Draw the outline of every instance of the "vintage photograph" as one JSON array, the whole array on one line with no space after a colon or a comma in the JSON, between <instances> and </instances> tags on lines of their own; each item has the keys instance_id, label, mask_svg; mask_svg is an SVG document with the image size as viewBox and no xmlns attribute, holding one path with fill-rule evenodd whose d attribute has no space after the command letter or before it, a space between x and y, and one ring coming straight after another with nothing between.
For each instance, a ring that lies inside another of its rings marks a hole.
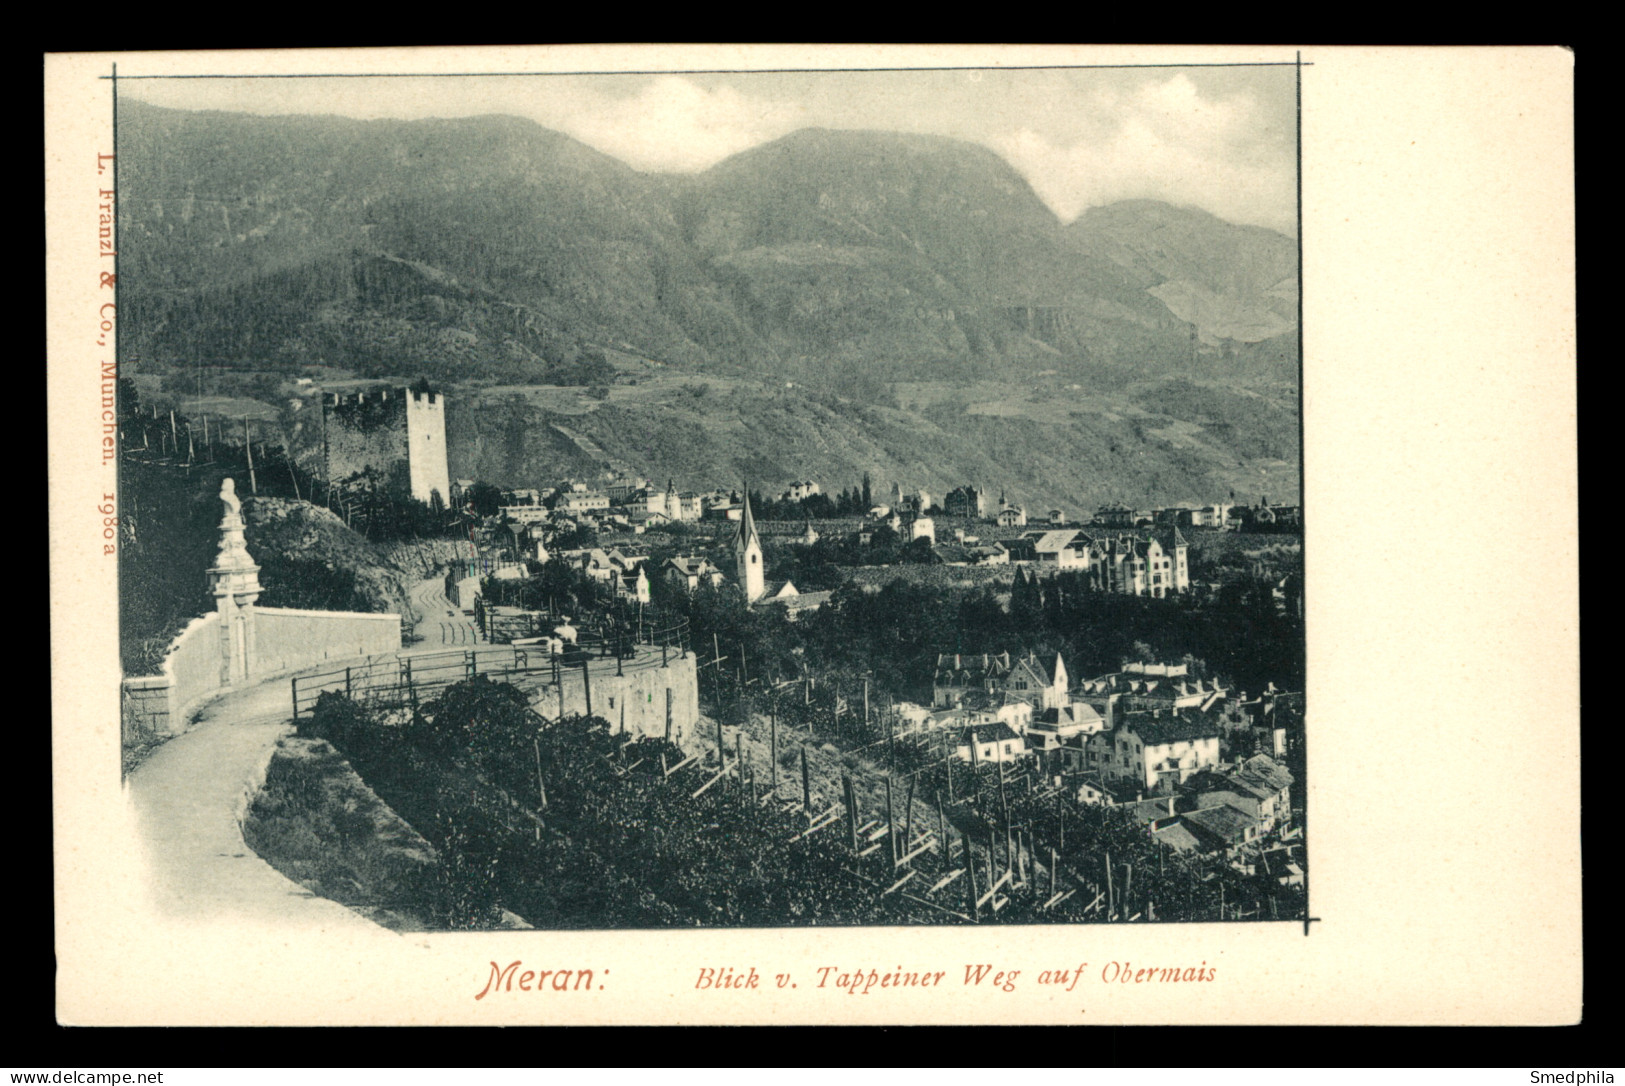
<instances>
[{"instance_id":1,"label":"vintage photograph","mask_svg":"<svg viewBox=\"0 0 1625 1086\"><path fill-rule=\"evenodd\" d=\"M1304 922L1309 914L1297 93L1301 72L1290 52L1273 64L812 72L115 79L119 626L123 775L154 900L172 917L249 916L415 932L726 927Z\"/></svg>"}]
</instances>

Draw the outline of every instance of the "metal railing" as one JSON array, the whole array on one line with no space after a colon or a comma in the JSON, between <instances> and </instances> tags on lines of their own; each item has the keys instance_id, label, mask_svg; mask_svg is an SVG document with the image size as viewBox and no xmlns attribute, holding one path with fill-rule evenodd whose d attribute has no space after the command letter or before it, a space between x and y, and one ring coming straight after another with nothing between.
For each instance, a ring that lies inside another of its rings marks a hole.
<instances>
[{"instance_id":1,"label":"metal railing","mask_svg":"<svg viewBox=\"0 0 1625 1086\"><path fill-rule=\"evenodd\" d=\"M607 636L589 635L556 651L550 646L504 646L404 656L375 656L360 664L295 677L291 680L292 716L296 722L312 710L323 693L338 693L373 709L416 707L450 685L483 676L493 681L518 683L537 680L558 685L565 669L583 666L595 658L613 659L619 672L625 660L639 658L646 648L651 658L658 647L662 666L689 651L687 622L664 628L631 629Z\"/></svg>"}]
</instances>

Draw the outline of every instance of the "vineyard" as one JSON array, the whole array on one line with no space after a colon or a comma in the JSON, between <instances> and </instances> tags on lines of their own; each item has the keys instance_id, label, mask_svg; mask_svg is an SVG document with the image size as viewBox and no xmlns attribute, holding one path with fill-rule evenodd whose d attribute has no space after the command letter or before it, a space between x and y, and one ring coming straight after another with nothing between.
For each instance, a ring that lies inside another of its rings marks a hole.
<instances>
[{"instance_id":1,"label":"vineyard","mask_svg":"<svg viewBox=\"0 0 1625 1086\"><path fill-rule=\"evenodd\" d=\"M1033 770L959 764L939 735L907 732L889 706L866 704L862 691L806 680L769 685L745 680L718 699L711 727L684 750L662 739L626 736L601 717L572 716L550 721L536 714L519 688L483 676L451 684L411 713L367 707L329 689L301 719L300 733L331 740L377 793L435 845L443 859L434 910L445 927L479 929L497 926L504 909L548 929L1296 918L1302 914L1302 896L1214 859L1161 854L1145 829L1118 811L1079 807ZM725 674L719 653L712 670Z\"/></svg>"}]
</instances>

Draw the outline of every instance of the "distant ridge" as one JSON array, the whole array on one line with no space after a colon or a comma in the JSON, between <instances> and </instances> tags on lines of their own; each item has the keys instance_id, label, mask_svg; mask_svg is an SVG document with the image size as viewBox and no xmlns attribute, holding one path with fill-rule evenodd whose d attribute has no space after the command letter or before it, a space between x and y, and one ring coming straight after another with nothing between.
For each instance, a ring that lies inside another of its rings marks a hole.
<instances>
[{"instance_id":1,"label":"distant ridge","mask_svg":"<svg viewBox=\"0 0 1625 1086\"><path fill-rule=\"evenodd\" d=\"M130 278L130 349L144 358L182 360L201 350L225 360L289 366L320 360L372 371L408 360L453 379L462 367L535 368L596 342L614 342L659 360L793 376L826 364L859 363L882 375L917 374L924 365L951 377L983 376L1004 370L1130 363L1159 374L1187 366L1191 323L1210 341L1262 342L1294 330L1295 246L1282 235L1143 200L1094 209L1064 226L1011 166L987 148L941 136L806 128L736 155L697 175L643 174L569 137L512 116L404 121L184 112L131 102L121 113L121 177ZM255 300L244 323L243 293Z\"/></svg>"}]
</instances>

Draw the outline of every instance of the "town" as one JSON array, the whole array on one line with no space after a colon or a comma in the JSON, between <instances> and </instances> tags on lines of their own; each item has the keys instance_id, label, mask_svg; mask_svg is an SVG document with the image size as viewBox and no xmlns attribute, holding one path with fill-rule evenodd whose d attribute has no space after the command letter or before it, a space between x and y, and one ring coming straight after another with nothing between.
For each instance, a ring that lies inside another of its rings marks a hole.
<instances>
[{"instance_id":1,"label":"town","mask_svg":"<svg viewBox=\"0 0 1625 1086\"><path fill-rule=\"evenodd\" d=\"M1304 888L1301 508L1267 501L1145 509L1114 502L1076 519L1055 508L1038 515L975 482L935 495L902 482L793 480L763 492L756 483L687 486L612 473L504 488L448 472L444 391L420 385L322 393L322 448L308 469L276 447L217 436L216 468L246 468L252 493L285 475L292 489L366 538L432 551L391 642L370 617L258 607L258 571L228 513L212 578L223 617L251 647L288 623L313 645L344 621L366 662L290 679L295 724L337 745L371 786L415 824L428 817L378 741L392 712L417 716L451 698L462 680L501 684L540 728L515 764L493 761L489 779L538 792L537 834L565 800L548 742L607 743L615 774L666 782L701 773L688 801L763 803L851 884L833 922L863 922L900 907L932 922L1301 918ZM131 465L189 475L205 459L188 418L129 411L122 435ZM169 649L164 675L127 678L126 744L180 728L194 697L174 675L184 633ZM468 886L456 926L486 926L500 909L547 927L549 909L501 882ZM220 671L227 688L266 670L250 653ZM721 921L754 920L760 907L725 903ZM338 693L354 708L334 725Z\"/></svg>"}]
</instances>

